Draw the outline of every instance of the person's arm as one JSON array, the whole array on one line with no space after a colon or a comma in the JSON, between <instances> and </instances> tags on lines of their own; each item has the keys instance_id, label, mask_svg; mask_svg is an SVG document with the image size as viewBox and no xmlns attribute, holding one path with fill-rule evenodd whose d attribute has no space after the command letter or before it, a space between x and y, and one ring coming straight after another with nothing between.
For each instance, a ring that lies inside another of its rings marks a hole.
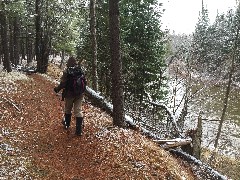
<instances>
[{"instance_id":1,"label":"person's arm","mask_svg":"<svg viewBox=\"0 0 240 180\"><path fill-rule=\"evenodd\" d=\"M56 87L55 86L54 90L57 94L60 90L65 88L66 86L67 77L67 73L68 72L64 71L62 76L60 80L60 84Z\"/></svg>"}]
</instances>

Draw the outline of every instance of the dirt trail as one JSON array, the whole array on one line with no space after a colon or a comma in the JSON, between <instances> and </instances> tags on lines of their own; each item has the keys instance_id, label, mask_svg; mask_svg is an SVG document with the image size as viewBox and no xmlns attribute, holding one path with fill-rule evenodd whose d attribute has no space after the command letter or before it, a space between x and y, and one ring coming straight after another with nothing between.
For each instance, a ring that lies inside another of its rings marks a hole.
<instances>
[{"instance_id":1,"label":"dirt trail","mask_svg":"<svg viewBox=\"0 0 240 180\"><path fill-rule=\"evenodd\" d=\"M84 134L80 137L75 136L75 121L73 116L70 130L66 131L61 124L63 103L53 91L54 84L38 74L34 74L29 76L31 80L17 82L17 92L5 92L1 93L0 102L0 142L1 162L0 179L76 179L156 179L186 179L190 180L194 178L189 168L184 166L180 161L175 159L167 152L161 149L155 144L135 131L116 128L112 127L112 119L104 112L94 107L87 100L83 106L83 111L85 118Z\"/></svg>"}]
</instances>

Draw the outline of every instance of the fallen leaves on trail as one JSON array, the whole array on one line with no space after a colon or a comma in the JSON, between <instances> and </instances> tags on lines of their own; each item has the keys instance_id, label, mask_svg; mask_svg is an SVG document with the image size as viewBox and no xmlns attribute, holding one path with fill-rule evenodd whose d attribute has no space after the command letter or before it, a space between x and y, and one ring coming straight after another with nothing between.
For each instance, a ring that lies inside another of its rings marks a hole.
<instances>
[{"instance_id":1,"label":"fallen leaves on trail","mask_svg":"<svg viewBox=\"0 0 240 180\"><path fill-rule=\"evenodd\" d=\"M112 126L112 120L110 116L96 107L92 106L90 102L86 101L83 106L84 122L84 134L80 137L75 136L75 120L73 116L71 126L69 130L65 130L62 126L61 121L63 114L63 103L58 96L55 95L53 91L54 84L42 76L35 74L30 76L32 81L18 81L18 86L17 93L3 92L1 96L11 98L21 111L19 112L10 104L0 98L1 103L0 108L3 113L0 117L0 123L1 127L0 136L1 165L5 166L4 170L0 170L0 178L6 178L8 172L12 178L18 177L19 178L29 177L35 179L177 179L194 179L191 171L183 166L167 152L161 149L154 143L136 131L118 128Z\"/></svg>"}]
</instances>

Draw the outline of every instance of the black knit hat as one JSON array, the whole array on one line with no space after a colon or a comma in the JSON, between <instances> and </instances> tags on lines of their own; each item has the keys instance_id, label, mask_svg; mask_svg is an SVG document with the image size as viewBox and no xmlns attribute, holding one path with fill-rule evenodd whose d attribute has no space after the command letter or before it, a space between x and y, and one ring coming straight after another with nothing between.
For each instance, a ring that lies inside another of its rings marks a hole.
<instances>
[{"instance_id":1,"label":"black knit hat","mask_svg":"<svg viewBox=\"0 0 240 180\"><path fill-rule=\"evenodd\" d=\"M70 57L67 62L67 67L75 67L73 66L77 65L76 59L74 57Z\"/></svg>"}]
</instances>

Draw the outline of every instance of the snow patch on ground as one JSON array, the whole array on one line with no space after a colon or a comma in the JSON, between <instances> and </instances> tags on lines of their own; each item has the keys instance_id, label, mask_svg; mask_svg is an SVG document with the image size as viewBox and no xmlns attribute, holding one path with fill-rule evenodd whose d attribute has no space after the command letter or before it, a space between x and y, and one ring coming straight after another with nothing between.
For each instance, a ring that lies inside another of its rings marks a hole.
<instances>
[{"instance_id":1,"label":"snow patch on ground","mask_svg":"<svg viewBox=\"0 0 240 180\"><path fill-rule=\"evenodd\" d=\"M7 176L9 180L10 179L24 179L31 179L27 169L30 163L30 159L29 155L28 157L20 155L22 151L18 148L14 148L11 144L8 143L6 139L8 139L13 143L17 141L18 141L15 137L13 132L5 128L1 127L0 130L0 160L1 158L0 165L0 179L6 179Z\"/></svg>"},{"instance_id":2,"label":"snow patch on ground","mask_svg":"<svg viewBox=\"0 0 240 180\"><path fill-rule=\"evenodd\" d=\"M104 138L110 141L120 141L120 140L122 136L129 137L129 141L130 140L132 136L133 138L133 132L127 129L120 128L114 127L110 128L102 128L96 135L96 137L100 139L103 138Z\"/></svg>"},{"instance_id":3,"label":"snow patch on ground","mask_svg":"<svg viewBox=\"0 0 240 180\"><path fill-rule=\"evenodd\" d=\"M59 84L59 81L46 74L38 74L43 77L47 80L55 84Z\"/></svg>"},{"instance_id":4,"label":"snow patch on ground","mask_svg":"<svg viewBox=\"0 0 240 180\"><path fill-rule=\"evenodd\" d=\"M3 92L9 92L16 91L17 89L16 83L15 83L16 81L25 80L30 80L30 78L23 73L13 70L13 71L8 73L5 71L1 70L0 73L0 95L2 91Z\"/></svg>"}]
</instances>

